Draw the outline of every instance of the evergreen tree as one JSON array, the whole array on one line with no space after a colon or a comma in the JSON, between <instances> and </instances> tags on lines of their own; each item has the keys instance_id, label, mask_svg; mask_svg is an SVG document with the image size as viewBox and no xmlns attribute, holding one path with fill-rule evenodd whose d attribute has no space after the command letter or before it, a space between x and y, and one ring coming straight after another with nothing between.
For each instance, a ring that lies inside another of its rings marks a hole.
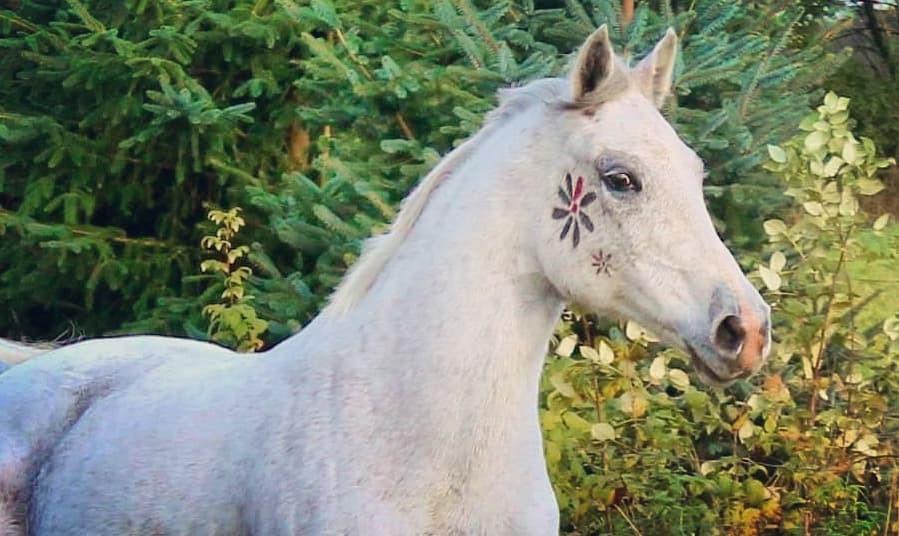
<instances>
[{"instance_id":1,"label":"evergreen tree","mask_svg":"<svg viewBox=\"0 0 899 536\"><path fill-rule=\"evenodd\" d=\"M204 334L200 309L220 292L198 271L206 209L243 206L256 276L251 282L260 316L271 321L269 333L274 341L296 329L320 308L322 301L356 257L362 239L385 228L401 198L441 155L478 128L499 87L565 72L566 56L597 24L610 23L618 47L628 56L645 51L671 25L682 35L683 52L677 75L677 100L665 111L709 164L708 193L730 236L751 244L759 215L780 199L757 166L766 143L781 141L785 124L804 111L816 79L828 73L831 63L812 36L793 40L800 12L706 0L685 6L641 1L628 28L620 28L619 2L587 0L537 6L532 1L404 0L390 4L375 1L213 0L185 1L21 0L0 13L0 231L0 333L50 338L71 324L90 335L118 330Z\"/></svg>"},{"instance_id":2,"label":"evergreen tree","mask_svg":"<svg viewBox=\"0 0 899 536\"><path fill-rule=\"evenodd\" d=\"M7 2L0 12L0 227L0 331L10 336L53 337L72 325L77 333L98 334L120 327L124 321L143 318L169 296L197 294L196 288L182 278L197 271L206 205L222 205L245 199L244 187L279 181L282 171L296 165L289 141L297 126L297 94L290 84L300 74L295 62L304 53L300 35L317 27L318 22L262 2L119 0L26 0Z\"/></svg>"}]
</instances>

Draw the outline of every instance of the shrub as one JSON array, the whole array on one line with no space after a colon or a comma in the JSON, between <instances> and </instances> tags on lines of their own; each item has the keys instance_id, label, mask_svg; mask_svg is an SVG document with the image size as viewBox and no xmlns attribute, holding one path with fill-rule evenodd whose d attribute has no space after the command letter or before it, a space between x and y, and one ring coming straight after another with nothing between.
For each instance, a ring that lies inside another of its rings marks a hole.
<instances>
[{"instance_id":1,"label":"shrub","mask_svg":"<svg viewBox=\"0 0 899 536\"><path fill-rule=\"evenodd\" d=\"M245 352L253 352L264 346L261 337L267 328L268 322L258 318L255 310L250 303L254 297L246 292L245 283L252 274L252 269L239 264L249 251L248 246L237 246L234 242L237 234L245 224L245 220L241 217L239 207L226 211L212 209L207 217L218 226L215 234L205 236L201 243L203 248L219 254L221 259L207 259L201 265L201 271L216 273L221 279L214 289L221 289L220 302L207 305L203 308L203 314L209 319L208 336L215 342Z\"/></svg>"}]
</instances>

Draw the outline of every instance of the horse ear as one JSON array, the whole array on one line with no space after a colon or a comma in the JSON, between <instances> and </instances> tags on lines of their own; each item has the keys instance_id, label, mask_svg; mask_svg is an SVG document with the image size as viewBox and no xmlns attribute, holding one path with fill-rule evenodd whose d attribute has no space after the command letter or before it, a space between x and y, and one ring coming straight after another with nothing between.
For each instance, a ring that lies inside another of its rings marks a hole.
<instances>
[{"instance_id":1,"label":"horse ear","mask_svg":"<svg viewBox=\"0 0 899 536\"><path fill-rule=\"evenodd\" d=\"M641 90L660 109L671 90L673 73L676 59L678 39L673 29L669 28L664 36L654 48L652 52L642 60L633 70L633 74Z\"/></svg>"},{"instance_id":2,"label":"horse ear","mask_svg":"<svg viewBox=\"0 0 899 536\"><path fill-rule=\"evenodd\" d=\"M604 24L591 34L580 48L571 73L572 95L574 101L581 100L586 95L600 87L605 80L609 78L614 68L614 55L608 32L607 26Z\"/></svg>"}]
</instances>

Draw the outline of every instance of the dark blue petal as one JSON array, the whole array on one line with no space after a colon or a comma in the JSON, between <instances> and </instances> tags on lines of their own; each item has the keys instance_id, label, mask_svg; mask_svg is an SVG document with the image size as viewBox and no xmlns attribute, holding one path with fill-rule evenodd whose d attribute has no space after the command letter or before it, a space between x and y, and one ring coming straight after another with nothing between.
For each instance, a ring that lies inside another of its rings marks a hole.
<instances>
[{"instance_id":1,"label":"dark blue petal","mask_svg":"<svg viewBox=\"0 0 899 536\"><path fill-rule=\"evenodd\" d=\"M560 235L560 240L564 240L568 233L572 223L573 219L574 218L570 218L568 219L567 219L563 227L562 231Z\"/></svg>"},{"instance_id":2,"label":"dark blue petal","mask_svg":"<svg viewBox=\"0 0 899 536\"><path fill-rule=\"evenodd\" d=\"M580 221L583 225L589 232L593 232L594 228L592 221L584 212L579 212L579 217Z\"/></svg>"}]
</instances>

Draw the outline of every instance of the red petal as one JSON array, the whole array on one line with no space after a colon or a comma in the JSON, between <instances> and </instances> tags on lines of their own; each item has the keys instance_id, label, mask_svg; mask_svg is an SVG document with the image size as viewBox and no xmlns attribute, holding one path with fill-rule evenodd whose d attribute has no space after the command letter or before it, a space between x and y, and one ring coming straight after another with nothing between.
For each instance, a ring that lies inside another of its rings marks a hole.
<instances>
[{"instance_id":1,"label":"red petal","mask_svg":"<svg viewBox=\"0 0 899 536\"><path fill-rule=\"evenodd\" d=\"M583 193L583 188L584 180L582 176L579 176L576 183L573 195L573 200L578 200Z\"/></svg>"}]
</instances>

